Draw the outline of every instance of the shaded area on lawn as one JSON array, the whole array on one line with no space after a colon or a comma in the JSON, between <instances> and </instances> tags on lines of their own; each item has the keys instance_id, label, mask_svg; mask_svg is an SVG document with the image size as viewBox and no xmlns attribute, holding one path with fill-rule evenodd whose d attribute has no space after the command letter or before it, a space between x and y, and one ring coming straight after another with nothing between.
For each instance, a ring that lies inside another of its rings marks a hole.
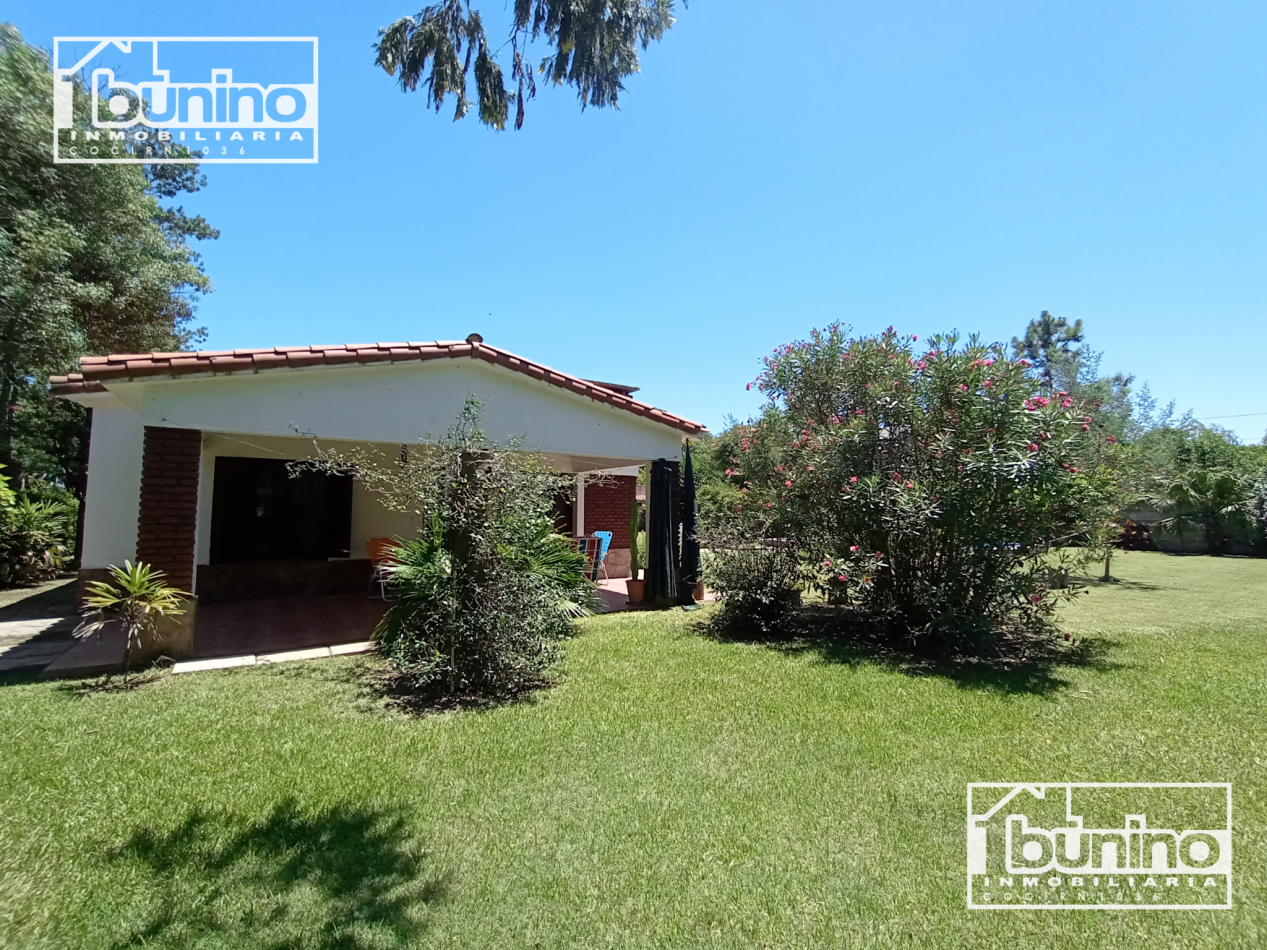
<instances>
[{"instance_id":1,"label":"shaded area on lawn","mask_svg":"<svg viewBox=\"0 0 1267 950\"><path fill-rule=\"evenodd\" d=\"M254 820L194 808L177 827L165 832L142 826L108 855L111 862L134 862L150 873L152 900L115 947L141 946L157 941L171 945L200 944L207 937L233 945L320 949L406 946L423 930L426 906L443 900L448 890L448 874L427 875L423 849L401 811L342 805L314 814L305 813L291 800L284 800L265 817Z\"/></svg>"},{"instance_id":2,"label":"shaded area on lawn","mask_svg":"<svg viewBox=\"0 0 1267 950\"><path fill-rule=\"evenodd\" d=\"M799 608L780 624L779 633L765 633L728 624L722 614L712 614L695 625L701 634L721 642L760 644L788 655L816 654L823 662L849 665L874 664L911 676L944 678L963 688L1011 694L1050 695L1071 685L1059 671L1074 668L1105 670L1121 665L1109 657L1115 642L1104 637L1080 638L1068 642L1041 635L1017 633L1001 638L995 651L981 655L940 654L904 647L895 637L887 636L843 611L824 604Z\"/></svg>"},{"instance_id":3,"label":"shaded area on lawn","mask_svg":"<svg viewBox=\"0 0 1267 950\"><path fill-rule=\"evenodd\" d=\"M72 633L78 619L76 608L76 585L73 579L64 578L31 588L0 590L0 674L37 672L75 645ZM29 681L30 677L20 675L12 679L0 676L0 686Z\"/></svg>"},{"instance_id":4,"label":"shaded area on lawn","mask_svg":"<svg viewBox=\"0 0 1267 950\"><path fill-rule=\"evenodd\" d=\"M542 692L556 686L560 679L554 674L526 680L516 689L497 692L483 692L476 688L463 689L452 695L434 687L419 687L414 677L394 666L389 659L370 654L345 663L280 664L266 672L271 675L316 679L345 684L354 690L356 708L363 712L391 713L409 717L423 717L446 712L463 711L475 714L510 706L535 704Z\"/></svg>"}]
</instances>

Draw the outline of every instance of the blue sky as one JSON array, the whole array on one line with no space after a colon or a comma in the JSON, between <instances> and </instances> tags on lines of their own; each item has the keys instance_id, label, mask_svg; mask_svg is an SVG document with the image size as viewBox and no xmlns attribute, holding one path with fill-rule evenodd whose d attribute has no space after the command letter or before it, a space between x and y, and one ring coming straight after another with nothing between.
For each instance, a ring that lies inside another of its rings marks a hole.
<instances>
[{"instance_id":1,"label":"blue sky","mask_svg":"<svg viewBox=\"0 0 1267 950\"><path fill-rule=\"evenodd\" d=\"M376 29L423 6L423 0L132 5L19 0L3 12L31 42L50 46L55 35L316 35L320 41L320 164L208 168L209 188L183 202L223 231L202 249L215 289L199 311L212 347L459 338L478 330L487 341L579 375L639 385L648 401L719 428L725 415L745 416L759 405L745 387L770 349L835 320L869 333L890 324L922 335L953 328L1008 340L1043 309L1084 322L1105 371L1126 370L1201 418L1264 414L1216 420L1256 443L1267 428L1267 376L1261 369L1267 310L1267 4L1131 2L856 3L839 0L695 0L629 83L620 111L580 111L569 90L542 88L523 131L498 133L427 111L423 94L404 95L372 62ZM504 0L477 4L499 31Z\"/></svg>"}]
</instances>

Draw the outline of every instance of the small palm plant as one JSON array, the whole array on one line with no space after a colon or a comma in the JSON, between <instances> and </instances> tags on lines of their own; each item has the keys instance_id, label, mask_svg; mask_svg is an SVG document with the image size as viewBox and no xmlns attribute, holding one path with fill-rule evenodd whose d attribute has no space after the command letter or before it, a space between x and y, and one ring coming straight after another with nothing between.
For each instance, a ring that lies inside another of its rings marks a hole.
<instances>
[{"instance_id":1,"label":"small palm plant","mask_svg":"<svg viewBox=\"0 0 1267 950\"><path fill-rule=\"evenodd\" d=\"M130 657L133 646L142 647L142 635L158 637L158 623L165 616L178 616L183 614L182 600L188 596L185 592L166 585L164 573L145 563L125 561L123 567L111 566L108 570L111 580L91 582L88 586L83 622L76 628L75 635L82 638L95 634L99 636L107 623L116 619L125 633L124 675L126 679L130 670Z\"/></svg>"},{"instance_id":2,"label":"small palm plant","mask_svg":"<svg viewBox=\"0 0 1267 950\"><path fill-rule=\"evenodd\" d=\"M1185 527L1193 527L1203 532L1210 554L1224 554L1226 537L1232 529L1249 519L1252 508L1252 486L1249 479L1237 473L1220 470L1197 470L1158 480L1158 490L1148 499L1165 517L1157 523L1161 526L1178 531L1182 545Z\"/></svg>"}]
</instances>

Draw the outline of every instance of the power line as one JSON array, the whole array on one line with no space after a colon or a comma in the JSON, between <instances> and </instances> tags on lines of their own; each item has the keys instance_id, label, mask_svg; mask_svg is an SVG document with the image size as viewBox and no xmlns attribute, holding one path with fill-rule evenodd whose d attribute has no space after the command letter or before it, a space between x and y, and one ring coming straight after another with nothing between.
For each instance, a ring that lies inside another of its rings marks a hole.
<instances>
[{"instance_id":1,"label":"power line","mask_svg":"<svg viewBox=\"0 0 1267 950\"><path fill-rule=\"evenodd\" d=\"M1229 415L1224 415L1208 417L1196 417L1200 420L1227 419L1232 418L1241 418L1259 416L1267 416L1267 412L1256 412L1254 413L1237 414Z\"/></svg>"}]
</instances>

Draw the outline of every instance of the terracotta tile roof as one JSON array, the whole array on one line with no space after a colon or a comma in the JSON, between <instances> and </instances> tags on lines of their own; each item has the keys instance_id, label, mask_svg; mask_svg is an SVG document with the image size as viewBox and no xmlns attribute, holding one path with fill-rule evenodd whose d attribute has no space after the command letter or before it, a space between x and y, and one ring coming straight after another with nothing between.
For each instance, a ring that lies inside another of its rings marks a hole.
<instances>
[{"instance_id":1,"label":"terracotta tile roof","mask_svg":"<svg viewBox=\"0 0 1267 950\"><path fill-rule=\"evenodd\" d=\"M228 374L280 368L298 368L319 365L358 364L464 358L480 359L691 434L703 432L704 426L630 398L624 387L584 380L558 371L487 344L474 336L470 341L403 342L210 351L85 356L80 359L81 372L50 378L52 393L62 396L104 391L109 381L178 376L188 374Z\"/></svg>"}]
</instances>

